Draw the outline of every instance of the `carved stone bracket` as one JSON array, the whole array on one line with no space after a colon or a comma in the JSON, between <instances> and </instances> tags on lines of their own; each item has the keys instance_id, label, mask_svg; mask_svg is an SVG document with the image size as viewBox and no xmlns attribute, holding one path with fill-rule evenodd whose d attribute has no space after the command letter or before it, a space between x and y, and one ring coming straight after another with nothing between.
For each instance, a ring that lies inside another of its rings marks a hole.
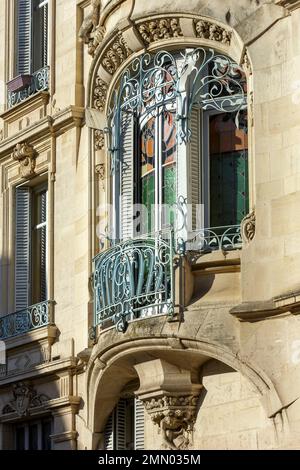
<instances>
[{"instance_id":1,"label":"carved stone bracket","mask_svg":"<svg viewBox=\"0 0 300 470\"><path fill-rule=\"evenodd\" d=\"M202 385L192 381L191 371L183 369L168 362L162 359L157 359L138 364L134 366L138 374L140 382L140 387L136 394L143 402L146 410L150 416L153 423L158 426L162 439L162 447L166 447L173 450L180 449L186 449L192 445L192 440L194 425L196 420L198 399Z\"/></svg>"},{"instance_id":2,"label":"carved stone bracket","mask_svg":"<svg viewBox=\"0 0 300 470\"><path fill-rule=\"evenodd\" d=\"M13 159L19 162L20 166L19 168L20 176L27 179L35 176L36 156L36 152L31 144L24 143L20 143L16 145L13 151Z\"/></svg>"},{"instance_id":3,"label":"carved stone bracket","mask_svg":"<svg viewBox=\"0 0 300 470\"><path fill-rule=\"evenodd\" d=\"M79 31L79 37L84 43L88 45L88 53L93 56L97 48L102 42L106 31L104 26L100 26L101 0L91 0L92 11L84 20Z\"/></svg>"},{"instance_id":4,"label":"carved stone bracket","mask_svg":"<svg viewBox=\"0 0 300 470\"><path fill-rule=\"evenodd\" d=\"M189 448L197 412L198 394L180 395L177 396L169 395L162 391L160 394L155 397L146 398L141 397L144 403L146 411L148 412L153 422L158 425L165 445L167 448L175 450Z\"/></svg>"},{"instance_id":5,"label":"carved stone bracket","mask_svg":"<svg viewBox=\"0 0 300 470\"><path fill-rule=\"evenodd\" d=\"M99 76L98 78L97 76L94 90L93 99L94 107L100 111L103 112L105 107L107 96L107 92L108 88L106 82L104 82Z\"/></svg>"},{"instance_id":6,"label":"carved stone bracket","mask_svg":"<svg viewBox=\"0 0 300 470\"><path fill-rule=\"evenodd\" d=\"M127 45L125 40L121 33L113 42L106 51L103 58L101 63L103 67L109 74L113 75L119 67L132 53L131 49Z\"/></svg>"},{"instance_id":7,"label":"carved stone bracket","mask_svg":"<svg viewBox=\"0 0 300 470\"><path fill-rule=\"evenodd\" d=\"M165 39L183 36L179 20L178 18L164 18L160 19L152 20L138 25L138 30L146 44Z\"/></svg>"},{"instance_id":8,"label":"carved stone bracket","mask_svg":"<svg viewBox=\"0 0 300 470\"><path fill-rule=\"evenodd\" d=\"M102 130L98 129L94 131L94 142L95 150L101 150L104 148L105 142L104 135L104 131Z\"/></svg>"},{"instance_id":9,"label":"carved stone bracket","mask_svg":"<svg viewBox=\"0 0 300 470\"><path fill-rule=\"evenodd\" d=\"M29 414L31 409L42 406L50 399L45 394L38 394L29 383L24 382L20 382L13 385L13 398L2 410L3 415L15 412L17 413L19 417L25 416Z\"/></svg>"},{"instance_id":10,"label":"carved stone bracket","mask_svg":"<svg viewBox=\"0 0 300 470\"><path fill-rule=\"evenodd\" d=\"M197 20L197 18L194 22L195 32L197 37L214 41L219 42L226 45L230 45L232 37L232 32L228 30L221 26L209 21L205 20Z\"/></svg>"},{"instance_id":11,"label":"carved stone bracket","mask_svg":"<svg viewBox=\"0 0 300 470\"><path fill-rule=\"evenodd\" d=\"M253 239L255 235L256 223L256 219L255 212L254 210L251 212L242 220L241 225L241 232L242 238L244 243L250 243Z\"/></svg>"}]
</instances>

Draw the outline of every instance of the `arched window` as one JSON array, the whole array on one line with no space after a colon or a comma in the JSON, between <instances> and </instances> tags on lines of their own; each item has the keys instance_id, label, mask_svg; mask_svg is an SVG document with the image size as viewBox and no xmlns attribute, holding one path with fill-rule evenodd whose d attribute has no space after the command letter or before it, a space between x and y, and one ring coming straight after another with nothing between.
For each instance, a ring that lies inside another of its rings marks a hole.
<instances>
[{"instance_id":1,"label":"arched window","mask_svg":"<svg viewBox=\"0 0 300 470\"><path fill-rule=\"evenodd\" d=\"M159 231L171 225L184 240L188 240L195 231L207 229L221 235L227 230L238 226L248 212L248 153L247 130L247 85L243 70L230 58L211 49L199 48L173 52L160 51L152 55L147 53L135 59L122 75L116 88L108 118L111 136L112 173L113 177L112 192L113 204L116 210L113 239L131 238L137 235ZM133 208L134 203L142 206Z\"/></svg>"}]
</instances>

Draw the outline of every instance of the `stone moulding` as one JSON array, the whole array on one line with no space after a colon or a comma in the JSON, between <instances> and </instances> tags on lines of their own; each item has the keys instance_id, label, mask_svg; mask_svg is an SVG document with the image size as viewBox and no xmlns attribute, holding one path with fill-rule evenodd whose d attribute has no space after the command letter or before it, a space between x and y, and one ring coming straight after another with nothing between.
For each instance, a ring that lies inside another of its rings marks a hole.
<instances>
[{"instance_id":1,"label":"stone moulding","mask_svg":"<svg viewBox=\"0 0 300 470\"><path fill-rule=\"evenodd\" d=\"M168 395L163 390L160 394L154 397L145 398L141 397L146 410L150 416L154 424L158 425L162 436L164 445L169 449L175 450L182 449L188 449L191 444L191 439L197 413L197 406L199 395L198 393L179 395Z\"/></svg>"},{"instance_id":2,"label":"stone moulding","mask_svg":"<svg viewBox=\"0 0 300 470\"><path fill-rule=\"evenodd\" d=\"M183 36L183 34L180 26L180 22L179 18L162 18L158 19L154 19L137 25L138 30L145 44L149 44L160 40Z\"/></svg>"},{"instance_id":3,"label":"stone moulding","mask_svg":"<svg viewBox=\"0 0 300 470\"><path fill-rule=\"evenodd\" d=\"M35 176L36 156L36 152L34 148L31 144L25 143L18 143L15 147L12 155L14 160L18 161L20 166L19 167L20 176L25 179L31 178Z\"/></svg>"},{"instance_id":4,"label":"stone moulding","mask_svg":"<svg viewBox=\"0 0 300 470\"><path fill-rule=\"evenodd\" d=\"M300 8L300 0L275 0L275 4L283 7L290 11L292 11L298 8Z\"/></svg>"},{"instance_id":5,"label":"stone moulding","mask_svg":"<svg viewBox=\"0 0 300 470\"><path fill-rule=\"evenodd\" d=\"M202 19L194 19L194 25L196 37L200 38L214 41L219 42L226 45L230 45L232 37L232 32L229 30L211 21L206 20Z\"/></svg>"},{"instance_id":6,"label":"stone moulding","mask_svg":"<svg viewBox=\"0 0 300 470\"><path fill-rule=\"evenodd\" d=\"M43 406L48 400L49 402L49 397L43 394L38 394L36 390L34 390L31 384L24 382L20 382L13 385L13 398L2 410L3 415L16 412L19 417L27 416L32 408Z\"/></svg>"},{"instance_id":7,"label":"stone moulding","mask_svg":"<svg viewBox=\"0 0 300 470\"><path fill-rule=\"evenodd\" d=\"M106 50L103 56L101 63L106 72L112 75L115 73L120 66L132 53L131 49L127 45L125 40L121 33L119 34L116 39L112 42Z\"/></svg>"}]
</instances>

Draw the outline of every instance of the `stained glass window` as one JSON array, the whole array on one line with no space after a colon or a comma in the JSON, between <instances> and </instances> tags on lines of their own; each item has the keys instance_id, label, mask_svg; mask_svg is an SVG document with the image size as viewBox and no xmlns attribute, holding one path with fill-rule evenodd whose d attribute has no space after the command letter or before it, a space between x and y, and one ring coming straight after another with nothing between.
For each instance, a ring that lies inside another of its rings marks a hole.
<instances>
[{"instance_id":1,"label":"stained glass window","mask_svg":"<svg viewBox=\"0 0 300 470\"><path fill-rule=\"evenodd\" d=\"M141 133L141 202L146 208L148 212L148 231L153 231L153 212L155 201L155 169L156 165L155 158L155 138L156 118L152 116L146 123Z\"/></svg>"},{"instance_id":2,"label":"stained glass window","mask_svg":"<svg viewBox=\"0 0 300 470\"><path fill-rule=\"evenodd\" d=\"M224 113L215 115L210 117L210 221L210 225L214 227L240 224L243 218L247 215L249 208L248 181L248 139L246 127L237 128L235 122L235 114ZM244 116L244 122L246 122L246 116Z\"/></svg>"}]
</instances>

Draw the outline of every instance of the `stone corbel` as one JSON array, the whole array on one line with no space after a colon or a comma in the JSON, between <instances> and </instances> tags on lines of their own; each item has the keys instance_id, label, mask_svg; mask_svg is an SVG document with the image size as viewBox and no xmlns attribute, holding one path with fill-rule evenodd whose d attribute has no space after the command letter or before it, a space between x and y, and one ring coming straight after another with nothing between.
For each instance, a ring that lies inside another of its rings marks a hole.
<instances>
[{"instance_id":1,"label":"stone corbel","mask_svg":"<svg viewBox=\"0 0 300 470\"><path fill-rule=\"evenodd\" d=\"M146 410L155 426L158 426L162 439L162 447L174 450L190 448L192 444L193 430L197 415L197 407L201 385L192 383L191 378L191 371L181 369L163 360L159 359L152 361L136 365L135 368L139 376L140 382L140 387L136 394L143 402Z\"/></svg>"},{"instance_id":2,"label":"stone corbel","mask_svg":"<svg viewBox=\"0 0 300 470\"><path fill-rule=\"evenodd\" d=\"M31 144L23 143L18 143L13 151L13 159L19 162L19 168L20 176L25 179L31 178L35 176L36 158L36 152L34 148Z\"/></svg>"}]
</instances>

